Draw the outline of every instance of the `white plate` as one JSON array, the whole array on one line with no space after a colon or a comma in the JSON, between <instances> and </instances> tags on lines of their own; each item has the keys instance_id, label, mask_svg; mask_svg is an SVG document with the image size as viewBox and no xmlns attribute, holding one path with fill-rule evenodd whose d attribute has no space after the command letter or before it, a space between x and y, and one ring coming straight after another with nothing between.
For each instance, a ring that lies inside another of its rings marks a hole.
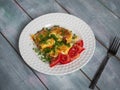
<instances>
[{"instance_id":1,"label":"white plate","mask_svg":"<svg viewBox=\"0 0 120 90\"><path fill-rule=\"evenodd\" d=\"M47 14L39 17L30 22L23 30L20 36L19 43L19 49L22 56L26 63L34 69L42 73L48 74L51 75L62 75L74 72L74 71L78 70L82 67L90 60L93 55L95 48L95 38L93 33L90 27L82 20L72 15L61 13L50 13L52 14ZM51 68L50 69L49 64L46 63L41 61L33 50L34 44L33 46L33 42L30 36L31 34L35 34L36 32L40 30L44 27L50 26L53 25L58 25L67 29L72 30L72 32L82 37L83 41L84 41L84 45L85 49L80 56L81 57L75 60L70 63L63 65L56 65L55 67Z\"/></svg>"}]
</instances>

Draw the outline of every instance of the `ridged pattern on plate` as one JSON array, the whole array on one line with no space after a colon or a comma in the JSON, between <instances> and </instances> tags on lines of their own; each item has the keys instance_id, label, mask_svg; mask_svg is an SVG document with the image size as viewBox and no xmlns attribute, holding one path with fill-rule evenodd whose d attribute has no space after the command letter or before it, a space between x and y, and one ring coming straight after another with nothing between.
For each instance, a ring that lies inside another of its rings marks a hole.
<instances>
[{"instance_id":1,"label":"ridged pattern on plate","mask_svg":"<svg viewBox=\"0 0 120 90\"><path fill-rule=\"evenodd\" d=\"M79 69L83 66L90 60L93 55L95 48L95 38L93 33L90 27L82 20L74 16L68 14L60 13L50 13L52 14L47 14L39 17L30 22L30 23L25 27L20 36L19 43L19 49L22 56L26 63L34 69L40 72L51 75L61 75L70 73L75 71ZM72 30L72 32L78 35L83 38L85 50L84 51L80 56L81 57L77 59L70 63L63 65L58 65L52 68L49 67L49 64L45 63L40 60L36 54L32 49L34 47L32 39L31 40L30 35L35 33L40 30L44 27L46 26L50 26L53 25L60 25L60 26L70 30Z\"/></svg>"}]
</instances>

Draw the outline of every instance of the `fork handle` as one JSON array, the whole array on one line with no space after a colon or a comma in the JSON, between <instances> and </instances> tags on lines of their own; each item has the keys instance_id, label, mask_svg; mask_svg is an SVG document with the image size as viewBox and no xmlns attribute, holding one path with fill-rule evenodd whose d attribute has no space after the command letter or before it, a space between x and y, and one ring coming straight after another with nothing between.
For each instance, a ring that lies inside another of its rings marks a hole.
<instances>
[{"instance_id":1,"label":"fork handle","mask_svg":"<svg viewBox=\"0 0 120 90\"><path fill-rule=\"evenodd\" d=\"M90 85L89 88L94 89L95 86L103 71L110 57L111 56L107 55L102 62L97 71L95 75L92 80Z\"/></svg>"}]
</instances>

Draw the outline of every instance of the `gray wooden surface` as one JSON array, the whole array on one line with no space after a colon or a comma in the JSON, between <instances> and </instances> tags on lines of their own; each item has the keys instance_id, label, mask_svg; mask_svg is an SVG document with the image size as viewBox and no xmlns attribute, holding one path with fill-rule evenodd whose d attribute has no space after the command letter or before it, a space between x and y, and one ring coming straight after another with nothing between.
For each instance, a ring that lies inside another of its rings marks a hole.
<instances>
[{"instance_id":1,"label":"gray wooden surface","mask_svg":"<svg viewBox=\"0 0 120 90\"><path fill-rule=\"evenodd\" d=\"M90 82L94 75L98 67L105 56L105 55L110 44L111 38L113 38L117 33L119 36L120 30L120 21L119 17L120 1L118 0L116 1L119 3L114 2L114 0L106 0L108 1L102 0L0 0L0 33L1 31L0 38L0 61L3 63L0 63L0 76L0 90L42 90L46 89L53 90L89 90L88 86L89 86ZM96 39L96 49L93 57L87 65L81 69L71 74L66 75L62 76L51 76L40 73L32 69L27 65L25 64L23 59L19 56L18 42L19 36L22 30L25 26L27 24L33 19L41 15L49 13L53 13L54 12L60 12L72 14L82 19L91 26L95 35ZM120 88L118 84L120 81L120 49L117 55L117 56L111 58L108 63L100 79L97 84L97 86L94 90L119 90ZM110 3L114 4L116 7L116 9L111 9L111 5ZM10 51L10 53L6 55L5 54Z\"/></svg>"},{"instance_id":2,"label":"gray wooden surface","mask_svg":"<svg viewBox=\"0 0 120 90\"><path fill-rule=\"evenodd\" d=\"M112 14L114 14L120 18L120 0L100 0L98 1L102 4L108 9L112 12L114 13Z\"/></svg>"},{"instance_id":3,"label":"gray wooden surface","mask_svg":"<svg viewBox=\"0 0 120 90\"><path fill-rule=\"evenodd\" d=\"M21 59L21 58L9 44L1 34L0 35L0 90L38 90L43 89L41 90L46 90L46 89L43 84L42 84L34 74L25 64Z\"/></svg>"}]
</instances>

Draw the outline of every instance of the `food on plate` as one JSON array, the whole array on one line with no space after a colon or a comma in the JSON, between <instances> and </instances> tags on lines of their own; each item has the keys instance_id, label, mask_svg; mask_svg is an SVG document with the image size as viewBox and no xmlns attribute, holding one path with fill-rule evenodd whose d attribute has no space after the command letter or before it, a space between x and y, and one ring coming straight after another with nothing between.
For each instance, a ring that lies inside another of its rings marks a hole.
<instances>
[{"instance_id":1,"label":"food on plate","mask_svg":"<svg viewBox=\"0 0 120 90\"><path fill-rule=\"evenodd\" d=\"M86 49L82 46L84 46L84 43L82 39L75 34L71 33L73 32L69 30L64 28L57 25L54 25L54 26L47 28L42 28L42 30L41 30L36 33L31 35L32 39L34 42L36 46L36 48L33 48L38 55L39 55L41 60L45 62L47 62L51 65L49 66L52 67L58 65L65 64L69 63L79 57L82 51L83 51Z\"/></svg>"}]
</instances>

